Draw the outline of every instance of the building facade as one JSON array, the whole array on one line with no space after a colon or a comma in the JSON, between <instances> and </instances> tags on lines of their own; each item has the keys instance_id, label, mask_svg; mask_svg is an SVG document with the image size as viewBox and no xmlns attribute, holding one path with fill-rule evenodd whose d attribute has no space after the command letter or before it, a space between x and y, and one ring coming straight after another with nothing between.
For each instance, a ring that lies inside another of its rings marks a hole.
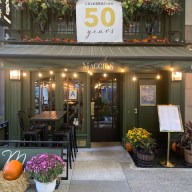
<instances>
[{"instance_id":1,"label":"building facade","mask_svg":"<svg viewBox=\"0 0 192 192\"><path fill-rule=\"evenodd\" d=\"M25 110L29 107L34 108L37 113L47 110L67 111L67 116L65 121L69 121L70 113L75 113L74 123L76 126L78 137L78 144L83 147L88 146L94 141L119 141L124 142L128 130L134 127L142 127L150 131L160 144L165 144L166 134L159 131L157 105L164 104L172 104L180 106L183 122L190 119L191 93L190 81L191 77L188 73L191 69L192 54L190 48L191 35L190 30L191 25L189 17L190 1L180 1L182 9L180 14L171 15L161 14L153 18L150 12L142 15L137 15L128 21L124 17L123 28L123 42L115 43L84 43L76 42L76 20L73 12L70 18L68 14L56 17L54 12L49 13L48 24L40 25L32 16L26 19L31 13L29 7L23 10L18 10L12 7L12 17L18 18L12 22L11 27L4 27L5 31L4 34L8 34L9 38L7 41L2 41L0 52L1 59L1 82L0 86L1 94L1 119L10 121L9 136L10 139L20 139L20 130L16 114L18 110ZM19 80L10 80L10 70L20 70L21 76ZM175 72L183 72L182 79L172 79L172 73L171 68L174 68ZM71 8L76 5L70 4ZM156 77L160 74L160 79ZM60 126L59 122L56 126Z\"/></svg>"}]
</instances>

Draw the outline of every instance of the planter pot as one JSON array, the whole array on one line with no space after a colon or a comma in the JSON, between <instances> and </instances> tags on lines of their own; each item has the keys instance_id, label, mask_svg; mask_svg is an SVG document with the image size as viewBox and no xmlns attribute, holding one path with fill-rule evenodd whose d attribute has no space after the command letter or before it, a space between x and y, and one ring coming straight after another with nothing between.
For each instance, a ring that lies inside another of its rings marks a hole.
<instances>
[{"instance_id":1,"label":"planter pot","mask_svg":"<svg viewBox=\"0 0 192 192\"><path fill-rule=\"evenodd\" d=\"M176 155L181 158L184 158L184 148L188 147L186 146L182 146L182 145L178 147L176 147Z\"/></svg>"},{"instance_id":2,"label":"planter pot","mask_svg":"<svg viewBox=\"0 0 192 192\"><path fill-rule=\"evenodd\" d=\"M184 148L184 156L186 163L191 165L192 167L192 150L188 148Z\"/></svg>"},{"instance_id":3,"label":"planter pot","mask_svg":"<svg viewBox=\"0 0 192 192\"><path fill-rule=\"evenodd\" d=\"M38 192L53 192L55 189L56 183L56 179L51 182L47 183L43 183L36 180L34 180L36 184L36 188Z\"/></svg>"},{"instance_id":4,"label":"planter pot","mask_svg":"<svg viewBox=\"0 0 192 192\"><path fill-rule=\"evenodd\" d=\"M154 158L154 154L153 153L151 154L144 153L139 151L137 151L137 162L139 166L146 167L151 167L152 165L153 160Z\"/></svg>"},{"instance_id":5,"label":"planter pot","mask_svg":"<svg viewBox=\"0 0 192 192\"><path fill-rule=\"evenodd\" d=\"M125 147L128 152L132 152L133 150L132 144L130 142L126 142Z\"/></svg>"}]
</instances>

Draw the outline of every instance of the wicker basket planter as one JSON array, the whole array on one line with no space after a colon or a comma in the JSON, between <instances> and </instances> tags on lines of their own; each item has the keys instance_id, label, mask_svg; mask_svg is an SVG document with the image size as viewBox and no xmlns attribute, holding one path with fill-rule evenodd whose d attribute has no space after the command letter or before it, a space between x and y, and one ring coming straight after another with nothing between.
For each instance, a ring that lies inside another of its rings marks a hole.
<instances>
[{"instance_id":1,"label":"wicker basket planter","mask_svg":"<svg viewBox=\"0 0 192 192\"><path fill-rule=\"evenodd\" d=\"M154 159L154 153L145 153L138 151L137 152L137 162L139 166L146 167L151 167Z\"/></svg>"}]
</instances>

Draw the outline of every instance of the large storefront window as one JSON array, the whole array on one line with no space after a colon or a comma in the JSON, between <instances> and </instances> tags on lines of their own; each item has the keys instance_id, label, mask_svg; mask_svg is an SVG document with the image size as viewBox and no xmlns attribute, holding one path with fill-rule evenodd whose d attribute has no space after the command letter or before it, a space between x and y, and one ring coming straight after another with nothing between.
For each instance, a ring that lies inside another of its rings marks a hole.
<instances>
[{"instance_id":1,"label":"large storefront window","mask_svg":"<svg viewBox=\"0 0 192 192\"><path fill-rule=\"evenodd\" d=\"M43 79L41 79L35 82L35 107L36 113L38 113L44 111L54 111L55 109L55 76L50 76L52 77L47 77Z\"/></svg>"}]
</instances>

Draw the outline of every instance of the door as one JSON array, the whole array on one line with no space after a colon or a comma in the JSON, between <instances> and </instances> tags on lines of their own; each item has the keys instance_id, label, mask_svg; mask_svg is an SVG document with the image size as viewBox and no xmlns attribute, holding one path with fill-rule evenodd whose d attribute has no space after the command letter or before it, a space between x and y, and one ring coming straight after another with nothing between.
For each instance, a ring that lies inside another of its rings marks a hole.
<instances>
[{"instance_id":1,"label":"door","mask_svg":"<svg viewBox=\"0 0 192 192\"><path fill-rule=\"evenodd\" d=\"M148 79L140 78L138 84L138 98L136 114L137 116L136 121L137 119L137 124L136 122L137 127L141 127L144 128L151 133L152 133L152 137L156 139L158 143L165 143L166 139L166 134L164 133L160 133L159 127L159 123L157 109L157 105L164 104L168 104L168 82L166 76L166 74L162 74L162 79L160 80L156 80L155 78L151 79Z\"/></svg>"},{"instance_id":2,"label":"door","mask_svg":"<svg viewBox=\"0 0 192 192\"><path fill-rule=\"evenodd\" d=\"M121 132L119 124L120 120L120 100L119 102L120 94L120 75L116 74L109 74L105 77L101 74L94 74L94 75L91 80L91 141L97 142L102 141L106 142L115 141L120 141L120 135Z\"/></svg>"}]
</instances>

